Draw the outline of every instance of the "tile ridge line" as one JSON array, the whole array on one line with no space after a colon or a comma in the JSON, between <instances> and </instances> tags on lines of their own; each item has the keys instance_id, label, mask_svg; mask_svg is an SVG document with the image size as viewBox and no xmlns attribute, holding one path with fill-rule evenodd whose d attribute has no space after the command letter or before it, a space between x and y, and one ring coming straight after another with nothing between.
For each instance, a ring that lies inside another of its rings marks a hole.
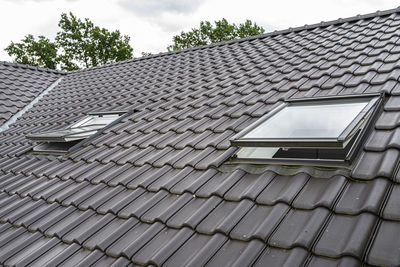
<instances>
[{"instance_id":1,"label":"tile ridge line","mask_svg":"<svg viewBox=\"0 0 400 267\"><path fill-rule=\"evenodd\" d=\"M8 66L12 67L16 67L24 69L34 70L42 72L46 72L63 75L67 74L69 72L53 69L43 67L35 66L24 64L13 62L4 61L0 61L0 65Z\"/></svg>"},{"instance_id":2,"label":"tile ridge line","mask_svg":"<svg viewBox=\"0 0 400 267\"><path fill-rule=\"evenodd\" d=\"M291 27L281 30L277 30L270 32L258 35L237 39L215 43L174 51L161 52L154 55L136 58L126 60L112 63L100 66L93 67L69 72L67 73L73 73L87 71L125 64L141 61L149 59L172 55L174 54L183 53L204 49L237 43L259 39L262 39L268 37L272 37L289 33L315 29L319 27L327 27L332 25L343 24L347 22L351 22L366 19L385 16L396 13L400 13L400 5L399 7L382 11L378 11L362 15L358 14L358 15L345 18L339 18L335 20L326 21L322 21L318 23L308 24L302 25L304 26Z\"/></svg>"}]
</instances>

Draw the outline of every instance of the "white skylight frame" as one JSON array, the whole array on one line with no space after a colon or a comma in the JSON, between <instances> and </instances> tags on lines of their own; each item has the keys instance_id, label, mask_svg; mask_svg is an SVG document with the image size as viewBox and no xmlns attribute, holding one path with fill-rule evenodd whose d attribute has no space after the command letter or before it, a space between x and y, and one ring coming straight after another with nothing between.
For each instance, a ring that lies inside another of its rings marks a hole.
<instances>
[{"instance_id":1,"label":"white skylight frame","mask_svg":"<svg viewBox=\"0 0 400 267\"><path fill-rule=\"evenodd\" d=\"M371 122L375 119L377 113L383 102L384 94L366 94L366 95L331 97L324 97L309 99L296 99L287 101L276 108L231 138L231 146L242 147L231 159L231 163L258 163L262 164L271 163L294 165L309 163L316 165L320 164L325 165L349 165L357 154L360 147L366 137L366 133L371 126ZM277 114L286 107L293 105L299 105L320 103L344 101L348 102L366 100L367 104L365 106L336 138L244 138L247 134L255 129ZM346 152L344 159L326 159L286 157L282 158L272 156L277 148L286 149L284 148L299 149L314 149L318 150L329 149ZM247 153L252 148L257 148L260 153L263 148L266 156L258 158L242 156L247 154L242 151L247 149ZM348 147L345 146L350 143Z\"/></svg>"},{"instance_id":2,"label":"white skylight frame","mask_svg":"<svg viewBox=\"0 0 400 267\"><path fill-rule=\"evenodd\" d=\"M31 152L38 154L58 154L56 155L64 154L79 146L80 146L90 138L95 136L99 131L109 127L120 120L125 116L132 113L133 111L128 112L126 111L110 111L106 112L94 112L90 113L82 119L63 129L29 134L25 137L27 138L40 143L34 147Z\"/></svg>"}]
</instances>

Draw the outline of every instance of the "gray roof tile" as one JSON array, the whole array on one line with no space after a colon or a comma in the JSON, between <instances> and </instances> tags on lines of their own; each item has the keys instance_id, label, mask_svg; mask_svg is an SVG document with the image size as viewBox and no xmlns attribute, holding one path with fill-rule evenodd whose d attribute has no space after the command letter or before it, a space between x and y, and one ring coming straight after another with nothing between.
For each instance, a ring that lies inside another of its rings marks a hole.
<instances>
[{"instance_id":1,"label":"gray roof tile","mask_svg":"<svg viewBox=\"0 0 400 267\"><path fill-rule=\"evenodd\" d=\"M270 236L272 232L286 214L289 209L289 207L283 203L279 203L273 206L268 206L254 205L245 215L231 232L230 235L232 238L245 241L250 240L254 238L265 240Z\"/></svg>"},{"instance_id":2,"label":"gray roof tile","mask_svg":"<svg viewBox=\"0 0 400 267\"><path fill-rule=\"evenodd\" d=\"M310 267L326 266L327 267L347 267L347 266L351 267L355 267L360 266L360 262L356 259L352 257L346 256L339 259L326 258L324 257L312 256L311 260L308 262L307 266Z\"/></svg>"},{"instance_id":3,"label":"gray roof tile","mask_svg":"<svg viewBox=\"0 0 400 267\"><path fill-rule=\"evenodd\" d=\"M293 202L293 207L297 208L306 209L312 209L319 206L330 207L334 204L333 203L343 188L346 182L345 177L342 176L338 177L331 177L330 179L326 179L310 178L304 187Z\"/></svg>"},{"instance_id":4,"label":"gray roof tile","mask_svg":"<svg viewBox=\"0 0 400 267\"><path fill-rule=\"evenodd\" d=\"M314 252L318 255L336 258L346 255L352 256L361 259L365 250L370 235L378 219L375 216L368 213L363 213L356 216L334 215L331 218L329 222L315 246Z\"/></svg>"},{"instance_id":5,"label":"gray roof tile","mask_svg":"<svg viewBox=\"0 0 400 267\"><path fill-rule=\"evenodd\" d=\"M264 250L257 260L254 266L268 266L301 266L306 259L308 252L302 248L295 248L290 250L286 250L277 248L268 247L264 249Z\"/></svg>"},{"instance_id":6,"label":"gray roof tile","mask_svg":"<svg viewBox=\"0 0 400 267\"><path fill-rule=\"evenodd\" d=\"M309 178L307 174L301 173L294 176L275 176L269 185L261 192L257 198L257 202L263 204L269 205L273 205L276 203L281 201L287 203L291 203L292 201L300 191L306 183Z\"/></svg>"},{"instance_id":7,"label":"gray roof tile","mask_svg":"<svg viewBox=\"0 0 400 267\"><path fill-rule=\"evenodd\" d=\"M368 264L378 265L395 266L400 265L400 256L399 252L400 248L399 237L399 225L397 222L385 221L380 221L380 223L376 234L369 252L366 260Z\"/></svg>"},{"instance_id":8,"label":"gray roof tile","mask_svg":"<svg viewBox=\"0 0 400 267\"><path fill-rule=\"evenodd\" d=\"M384 179L374 179L373 181L367 182L352 182L348 183L342 194L339 199L334 209L337 212L343 214L357 214L361 212L368 211L373 213L378 214L381 205L385 197L385 195L389 187L388 186L389 182Z\"/></svg>"},{"instance_id":9,"label":"gray roof tile","mask_svg":"<svg viewBox=\"0 0 400 267\"><path fill-rule=\"evenodd\" d=\"M382 216L386 219L393 220L400 220L400 204L399 195L400 185L396 184L391 188L391 189L385 206L383 210Z\"/></svg>"},{"instance_id":10,"label":"gray roof tile","mask_svg":"<svg viewBox=\"0 0 400 267\"><path fill-rule=\"evenodd\" d=\"M265 245L264 243L259 240L253 240L249 242L238 241L234 240L228 240L216 253L209 261L206 266L246 266L250 265L254 258L256 258Z\"/></svg>"},{"instance_id":11,"label":"gray roof tile","mask_svg":"<svg viewBox=\"0 0 400 267\"><path fill-rule=\"evenodd\" d=\"M327 219L329 214L329 210L322 208L317 208L313 210L299 210L291 209L285 217L269 240L269 244L272 246L284 248L288 249L294 246L309 247L312 243L314 239L320 231L324 223Z\"/></svg>"}]
</instances>

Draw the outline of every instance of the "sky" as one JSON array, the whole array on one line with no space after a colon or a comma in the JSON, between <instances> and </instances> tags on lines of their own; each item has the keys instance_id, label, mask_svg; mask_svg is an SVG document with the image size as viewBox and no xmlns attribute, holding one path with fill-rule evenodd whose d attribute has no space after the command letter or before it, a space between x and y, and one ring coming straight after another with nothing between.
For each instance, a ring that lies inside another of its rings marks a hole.
<instances>
[{"instance_id":1,"label":"sky","mask_svg":"<svg viewBox=\"0 0 400 267\"><path fill-rule=\"evenodd\" d=\"M231 23L239 24L249 19L263 27L267 32L342 18L394 8L399 5L399 1L389 0L266 0L116 0L0 0L0 61L13 61L4 50L11 42L18 42L25 36L29 34L36 36L43 35L53 40L58 30L58 23L61 13L71 12L79 18L89 18L95 25L112 30L119 30L122 34L130 36L135 57L140 57L142 52L149 52L154 54L167 51L167 46L171 45L173 36L199 26L200 21L207 20L211 22L225 18Z\"/></svg>"}]
</instances>

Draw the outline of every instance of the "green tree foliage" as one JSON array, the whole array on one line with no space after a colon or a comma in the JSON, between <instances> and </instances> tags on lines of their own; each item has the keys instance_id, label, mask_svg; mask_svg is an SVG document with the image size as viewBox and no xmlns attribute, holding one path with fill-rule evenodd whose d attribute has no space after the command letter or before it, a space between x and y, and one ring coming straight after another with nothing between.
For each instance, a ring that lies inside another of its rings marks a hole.
<instances>
[{"instance_id":1,"label":"green tree foliage","mask_svg":"<svg viewBox=\"0 0 400 267\"><path fill-rule=\"evenodd\" d=\"M77 69L81 67L89 67L101 65L117 61L120 61L132 58L132 52L133 50L129 44L130 39L127 35L122 36L118 30L111 32L106 29L96 26L87 18L83 21L82 21L71 13L69 15L65 14L61 14L61 19L58 25L62 30L57 33L56 42L60 50L60 54L59 58L62 68L69 70Z\"/></svg>"},{"instance_id":2,"label":"green tree foliage","mask_svg":"<svg viewBox=\"0 0 400 267\"><path fill-rule=\"evenodd\" d=\"M199 28L195 28L188 32L181 32L181 34L173 37L173 44L166 48L170 51L178 50L214 43L230 40L237 38L242 38L250 36L258 35L264 33L264 28L248 20L244 23L238 25L234 24L230 24L224 17L223 19L215 22L215 26L208 21L202 21Z\"/></svg>"},{"instance_id":3,"label":"green tree foliage","mask_svg":"<svg viewBox=\"0 0 400 267\"><path fill-rule=\"evenodd\" d=\"M5 50L9 55L15 57L15 61L19 63L28 65L46 67L46 68L55 69L57 65L57 48L56 44L52 42L44 36L39 36L37 41L33 35L27 35L20 43L16 43L12 42Z\"/></svg>"},{"instance_id":4,"label":"green tree foliage","mask_svg":"<svg viewBox=\"0 0 400 267\"><path fill-rule=\"evenodd\" d=\"M96 26L87 18L82 21L71 13L67 14L63 13L58 25L62 29L58 32L54 42L40 35L38 41L31 35L26 36L20 43L11 43L5 50L18 63L45 67L54 69L58 67L64 70L73 70L91 67L132 58L132 48L129 44L130 37L121 34L118 30L111 32L107 29Z\"/></svg>"}]
</instances>

